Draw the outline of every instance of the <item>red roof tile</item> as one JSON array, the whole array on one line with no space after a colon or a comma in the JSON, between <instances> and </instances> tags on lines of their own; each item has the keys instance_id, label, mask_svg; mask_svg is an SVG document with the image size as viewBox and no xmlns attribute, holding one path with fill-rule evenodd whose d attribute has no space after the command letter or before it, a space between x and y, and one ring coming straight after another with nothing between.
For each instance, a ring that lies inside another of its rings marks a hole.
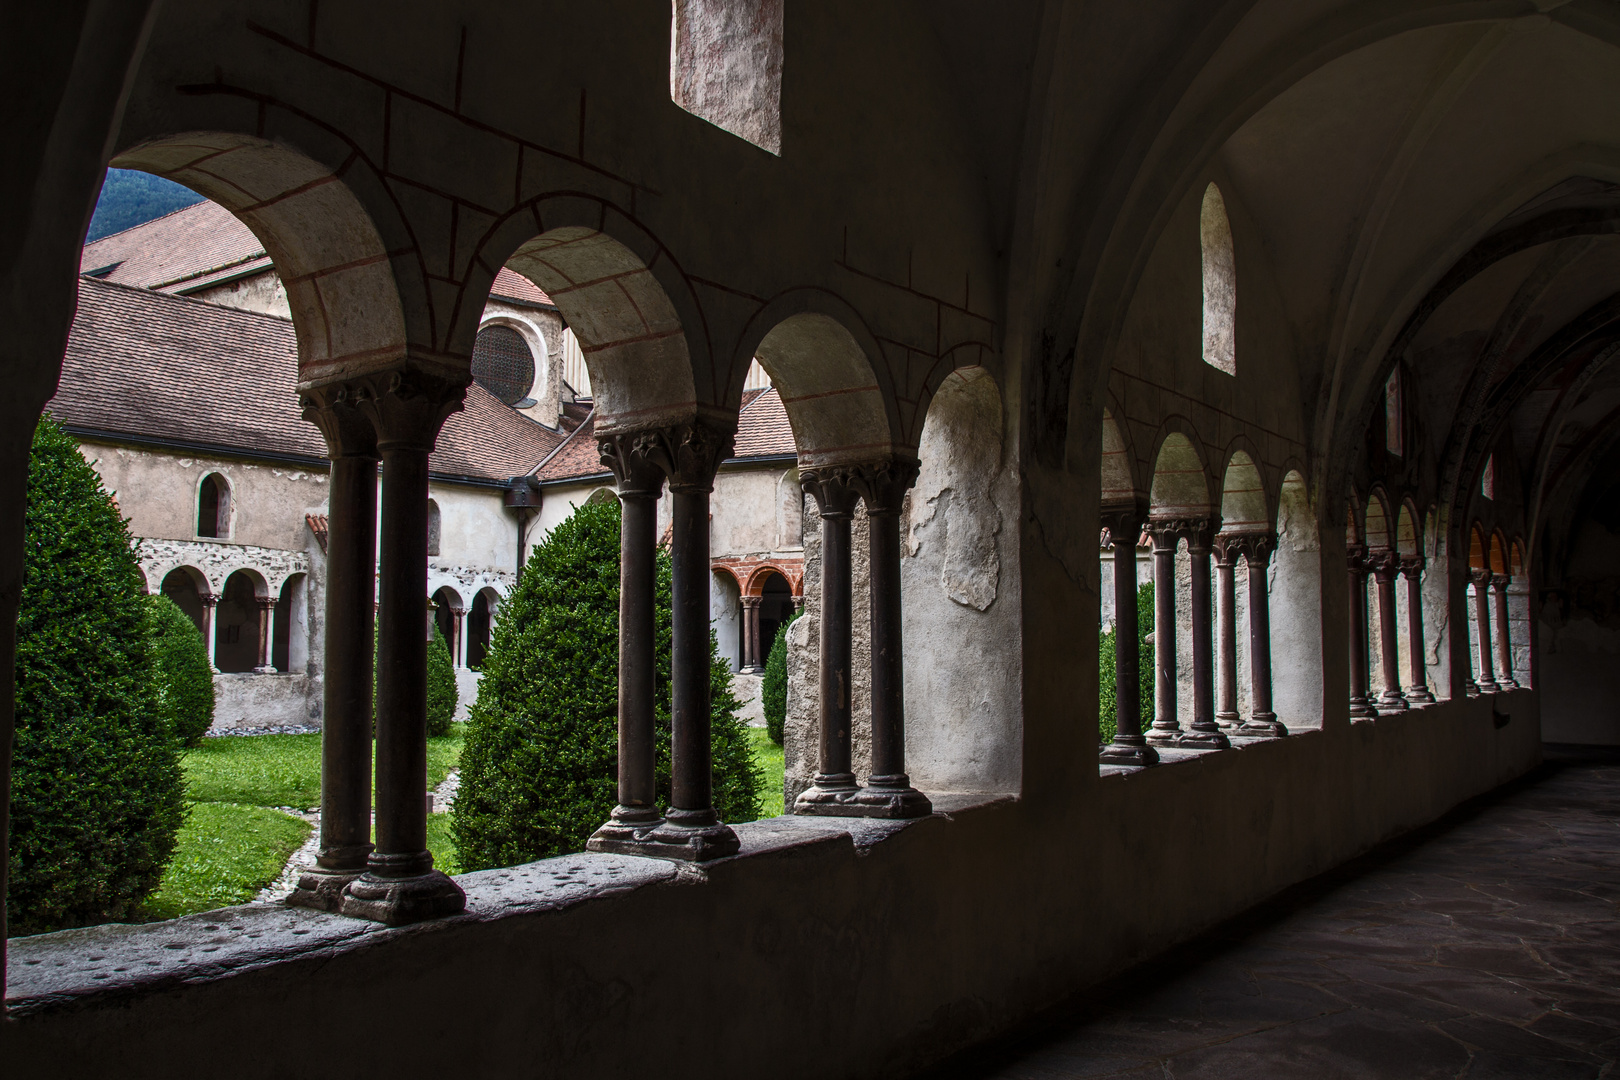
<instances>
[{"instance_id":1,"label":"red roof tile","mask_svg":"<svg viewBox=\"0 0 1620 1080\"><path fill-rule=\"evenodd\" d=\"M264 247L245 224L220 205L206 200L84 246L81 259L81 274L113 267L98 278L115 283L179 293L210 284L238 273L259 271L272 268Z\"/></svg>"},{"instance_id":2,"label":"red roof tile","mask_svg":"<svg viewBox=\"0 0 1620 1080\"><path fill-rule=\"evenodd\" d=\"M554 303L546 293L528 279L503 266L498 272L490 291L491 296L501 298L513 299L523 302L555 307Z\"/></svg>"},{"instance_id":3,"label":"red roof tile","mask_svg":"<svg viewBox=\"0 0 1620 1080\"><path fill-rule=\"evenodd\" d=\"M296 344L292 324L286 319L83 278L57 393L46 408L61 422L79 428L139 438L153 438L254 452L325 457L325 444L316 429L301 418L296 391ZM434 473L500 481L529 472L561 442L560 435L513 411L474 383L467 391L465 408L446 421L430 464Z\"/></svg>"}]
</instances>

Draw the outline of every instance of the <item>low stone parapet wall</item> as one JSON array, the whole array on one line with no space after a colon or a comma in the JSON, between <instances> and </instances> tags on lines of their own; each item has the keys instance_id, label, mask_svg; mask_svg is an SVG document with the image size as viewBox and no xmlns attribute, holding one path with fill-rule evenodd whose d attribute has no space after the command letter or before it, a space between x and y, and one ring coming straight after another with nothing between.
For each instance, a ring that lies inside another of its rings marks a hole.
<instances>
[{"instance_id":1,"label":"low stone parapet wall","mask_svg":"<svg viewBox=\"0 0 1620 1080\"><path fill-rule=\"evenodd\" d=\"M223 673L214 675L215 699L214 722L210 730L216 732L242 728L307 728L321 726L321 680L304 673Z\"/></svg>"}]
</instances>

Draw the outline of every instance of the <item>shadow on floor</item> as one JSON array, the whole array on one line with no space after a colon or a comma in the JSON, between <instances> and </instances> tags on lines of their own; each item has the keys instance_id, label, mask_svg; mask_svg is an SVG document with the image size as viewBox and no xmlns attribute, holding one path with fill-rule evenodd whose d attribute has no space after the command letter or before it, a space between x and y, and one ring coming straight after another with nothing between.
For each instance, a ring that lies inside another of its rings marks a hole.
<instances>
[{"instance_id":1,"label":"shadow on floor","mask_svg":"<svg viewBox=\"0 0 1620 1080\"><path fill-rule=\"evenodd\" d=\"M966 1052L927 1074L925 1080L1210 1077L1322 1080L1339 1077L1594 1078L1610 1075L1620 1043L1620 748L1547 745L1539 768L1331 871L1292 887L1193 940L1045 1012L997 1040Z\"/></svg>"}]
</instances>

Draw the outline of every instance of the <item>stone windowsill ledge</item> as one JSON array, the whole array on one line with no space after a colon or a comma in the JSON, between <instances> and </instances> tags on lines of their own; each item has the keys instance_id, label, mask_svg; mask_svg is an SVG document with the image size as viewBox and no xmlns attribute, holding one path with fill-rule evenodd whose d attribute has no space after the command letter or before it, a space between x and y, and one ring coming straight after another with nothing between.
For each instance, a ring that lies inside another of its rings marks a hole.
<instances>
[{"instance_id":1,"label":"stone windowsill ledge","mask_svg":"<svg viewBox=\"0 0 1620 1080\"><path fill-rule=\"evenodd\" d=\"M464 874L455 878L467 894L467 910L459 916L398 928L279 904L247 904L149 924L110 924L13 939L8 944L7 1011L14 1016L68 1006L85 1006L217 979L279 963L322 958L459 925L569 908L587 901L606 900L650 886L701 883L717 868L744 866L750 858L799 847L848 842L854 855L863 855L887 839L911 828L943 826L958 815L1016 799L1015 795L996 793L944 793L934 796L935 815L911 821L783 816L734 826L743 845L739 855L699 866L646 857L580 853L513 867Z\"/></svg>"},{"instance_id":2,"label":"stone windowsill ledge","mask_svg":"<svg viewBox=\"0 0 1620 1080\"><path fill-rule=\"evenodd\" d=\"M1100 778L1122 778L1142 773L1155 771L1168 766L1197 761L1206 758L1232 752L1241 751L1252 747L1286 743L1322 733L1320 728L1304 728L1292 731L1283 739L1271 738L1249 737L1227 733L1231 745L1229 749L1210 748L1202 749L1175 747L1155 747L1159 755L1159 764L1151 767L1125 766L1098 764L1098 774Z\"/></svg>"}]
</instances>

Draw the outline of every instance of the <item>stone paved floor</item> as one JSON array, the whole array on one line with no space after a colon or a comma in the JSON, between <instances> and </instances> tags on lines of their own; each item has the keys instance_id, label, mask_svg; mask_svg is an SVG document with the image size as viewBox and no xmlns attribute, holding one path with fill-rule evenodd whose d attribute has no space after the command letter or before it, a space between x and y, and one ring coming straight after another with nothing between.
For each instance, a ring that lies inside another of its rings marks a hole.
<instances>
[{"instance_id":1,"label":"stone paved floor","mask_svg":"<svg viewBox=\"0 0 1620 1080\"><path fill-rule=\"evenodd\" d=\"M1307 1080L1366 1078L1508 1080L1620 1077L1620 755L1548 750L1548 764L1531 777L1270 902L1154 963L1051 1013L1018 1035L952 1063L934 1079L1054 1080L1060 1078Z\"/></svg>"}]
</instances>

